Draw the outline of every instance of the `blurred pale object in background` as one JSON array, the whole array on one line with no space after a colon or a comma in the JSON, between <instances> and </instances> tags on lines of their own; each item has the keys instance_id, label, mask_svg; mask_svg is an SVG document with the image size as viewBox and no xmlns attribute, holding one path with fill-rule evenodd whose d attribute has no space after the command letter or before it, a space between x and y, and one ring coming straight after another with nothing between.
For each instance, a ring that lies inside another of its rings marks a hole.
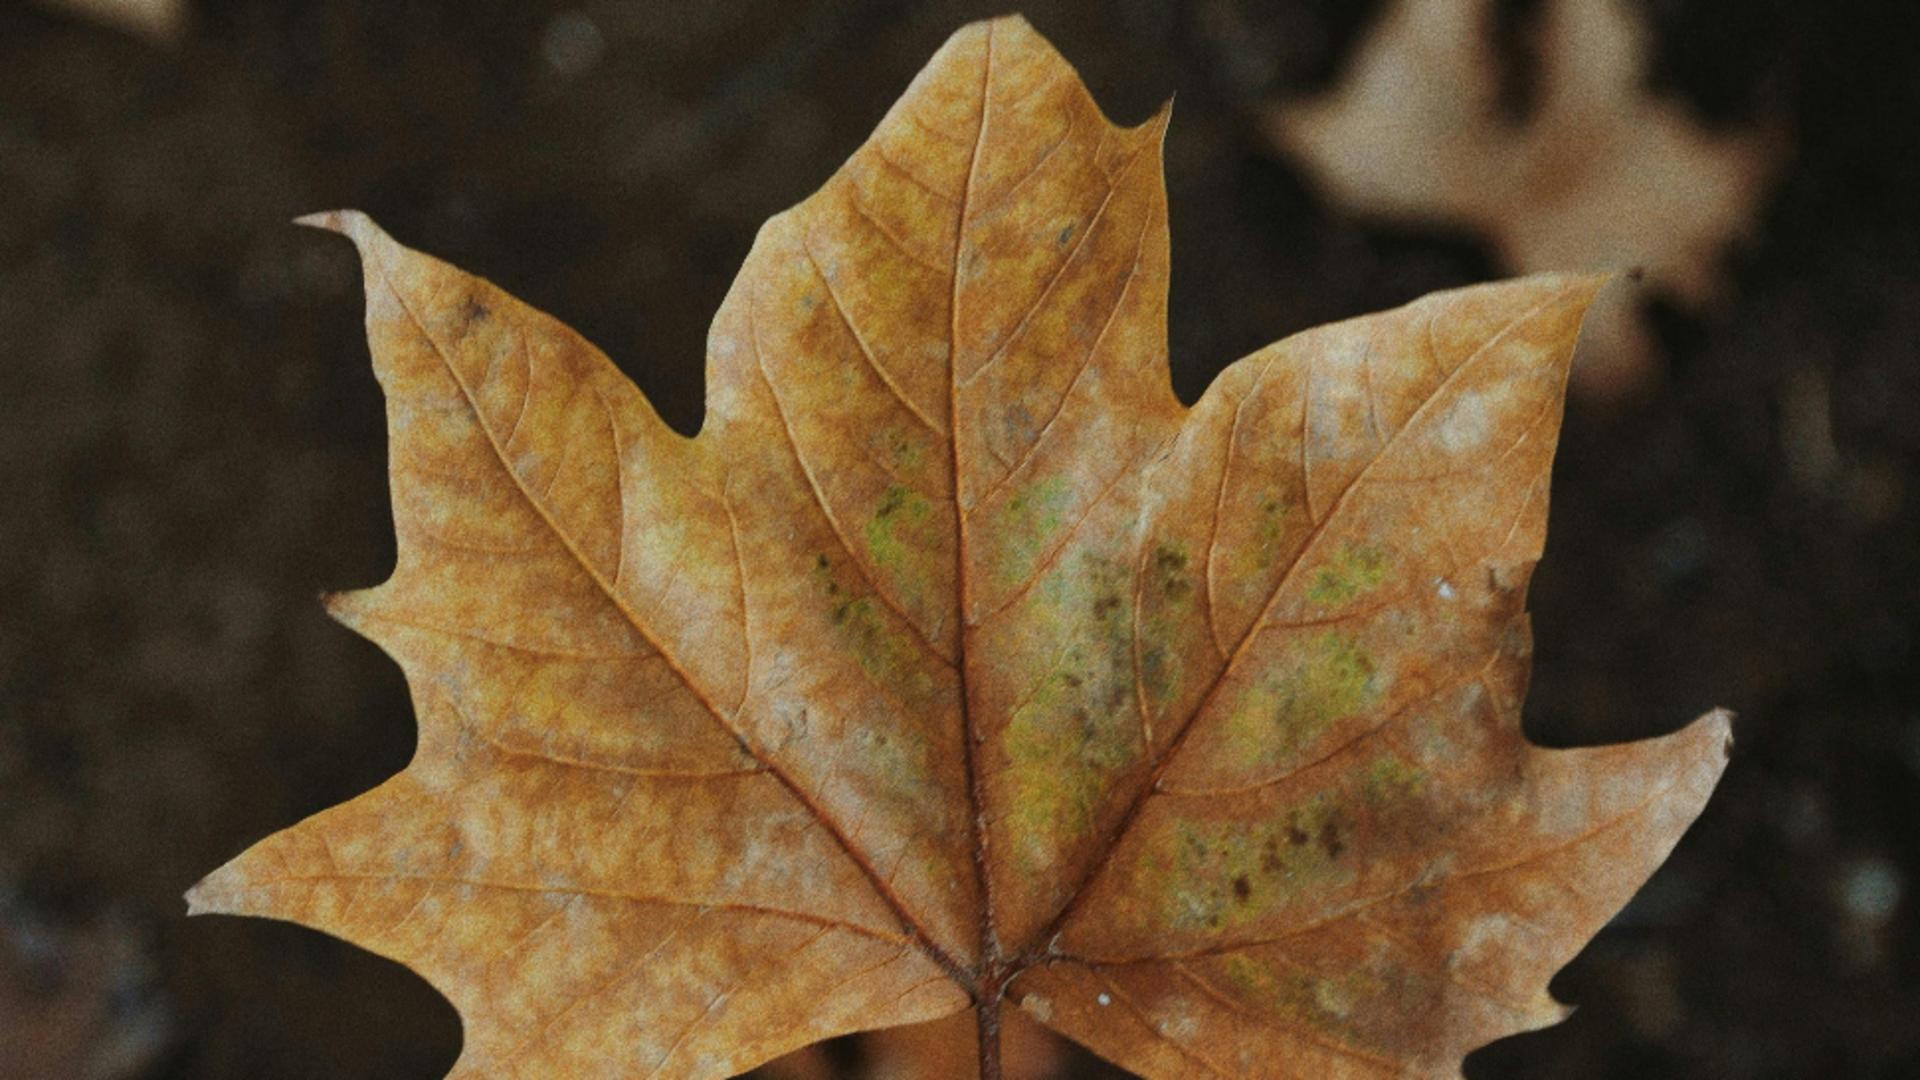
<instances>
[{"instance_id":1,"label":"blurred pale object in background","mask_svg":"<svg viewBox=\"0 0 1920 1080\"><path fill-rule=\"evenodd\" d=\"M1645 86L1647 31L1619 0L1547 0L1539 14L1537 94L1523 121L1503 116L1490 0L1398 0L1364 44L1338 87L1320 99L1276 104L1267 115L1272 140L1304 168L1328 200L1347 212L1402 221L1458 224L1484 233L1507 270L1518 274L1547 270L1644 269L1654 287L1695 308L1716 298L1720 254L1745 229L1779 164L1781 139L1772 132L1706 133L1677 105L1651 97ZM1615 287L1590 312L1573 373L1574 392L1592 399L1628 395L1654 375L1653 342L1637 310L1637 289Z\"/></svg>"},{"instance_id":2,"label":"blurred pale object in background","mask_svg":"<svg viewBox=\"0 0 1920 1080\"><path fill-rule=\"evenodd\" d=\"M159 43L170 43L179 39L187 21L187 0L38 0L42 7L71 14L86 20Z\"/></svg>"},{"instance_id":3,"label":"blurred pale object in background","mask_svg":"<svg viewBox=\"0 0 1920 1080\"><path fill-rule=\"evenodd\" d=\"M123 1080L144 1074L167 1047L173 1021L157 992L158 976L147 943L132 922L111 913L89 921L67 924L53 922L20 900L5 879L0 877L0 1080Z\"/></svg>"}]
</instances>

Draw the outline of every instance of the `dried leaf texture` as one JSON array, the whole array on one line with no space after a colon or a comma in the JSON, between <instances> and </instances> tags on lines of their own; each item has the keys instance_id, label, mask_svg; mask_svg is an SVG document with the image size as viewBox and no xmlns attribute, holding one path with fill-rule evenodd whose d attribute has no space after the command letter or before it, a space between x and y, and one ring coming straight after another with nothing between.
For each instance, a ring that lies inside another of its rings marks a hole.
<instances>
[{"instance_id":1,"label":"dried leaf texture","mask_svg":"<svg viewBox=\"0 0 1920 1080\"><path fill-rule=\"evenodd\" d=\"M1719 261L1726 246L1744 233L1781 157L1778 134L1764 131L1716 134L1703 131L1678 105L1651 97L1644 84L1649 46L1645 28L1621 0L1546 0L1540 17L1539 99L1523 122L1504 117L1498 103L1499 62L1491 45L1492 5L1485 0L1399 0L1361 50L1341 85L1323 99L1276 105L1268 116L1275 144L1300 163L1334 203L1349 211L1401 220L1462 224L1486 235L1509 270L1646 269L1654 284L1693 306L1712 300L1719 287ZM1596 307L1575 370L1576 388L1602 398L1629 392L1652 375L1654 345L1626 289Z\"/></svg>"},{"instance_id":2,"label":"dried leaf texture","mask_svg":"<svg viewBox=\"0 0 1920 1080\"><path fill-rule=\"evenodd\" d=\"M1146 1077L1451 1075L1468 1047L1558 1018L1544 981L1629 897L1699 811L1725 761L1726 717L1633 746L1547 752L1526 745L1517 720L1527 661L1523 589L1540 547L1568 353L1599 279L1549 276L1461 291L1298 336L1237 362L1190 411L1169 390L1164 339L1168 226L1158 157L1166 113L1130 130L1108 124L1068 65L1020 19L968 26L947 43L855 156L818 193L765 226L712 326L707 422L697 439L674 435L604 357L567 329L488 284L399 245L354 212L321 216L363 253L370 345L388 398L399 566L384 586L331 598L333 614L378 642L406 668L422 726L416 760L382 787L266 840L195 887L193 908L294 918L408 963L450 997L467 1023L457 1075L717 1077L835 1033L923 1021L1014 999L1032 1016Z\"/></svg>"}]
</instances>

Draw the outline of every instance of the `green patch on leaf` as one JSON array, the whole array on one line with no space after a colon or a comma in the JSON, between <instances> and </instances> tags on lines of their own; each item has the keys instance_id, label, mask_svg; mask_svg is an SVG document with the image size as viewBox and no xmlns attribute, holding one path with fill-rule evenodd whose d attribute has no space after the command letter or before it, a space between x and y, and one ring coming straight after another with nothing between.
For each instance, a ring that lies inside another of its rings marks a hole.
<instances>
[{"instance_id":1,"label":"green patch on leaf","mask_svg":"<svg viewBox=\"0 0 1920 1080\"><path fill-rule=\"evenodd\" d=\"M931 505L919 492L900 484L892 484L883 494L878 506L866 523L865 534L870 552L876 564L886 570L898 569L916 548L903 534L927 519L931 512Z\"/></svg>"},{"instance_id":2,"label":"green patch on leaf","mask_svg":"<svg viewBox=\"0 0 1920 1080\"><path fill-rule=\"evenodd\" d=\"M1162 848L1146 860L1160 880L1148 883L1151 895L1158 895L1164 918L1175 929L1210 931L1234 927L1266 916L1303 890L1323 890L1350 879L1356 873L1348 846L1346 818L1333 796L1322 793L1278 819L1254 823L1181 821L1163 835Z\"/></svg>"},{"instance_id":3,"label":"green patch on leaf","mask_svg":"<svg viewBox=\"0 0 1920 1080\"><path fill-rule=\"evenodd\" d=\"M1291 508L1276 492L1268 491L1262 495L1253 515L1252 544L1238 549L1232 562L1240 574L1258 574L1271 568L1280 555L1286 535L1286 525L1291 516Z\"/></svg>"},{"instance_id":4,"label":"green patch on leaf","mask_svg":"<svg viewBox=\"0 0 1920 1080\"><path fill-rule=\"evenodd\" d=\"M1143 749L1133 667L1131 596L1125 571L1113 560L1090 553L1048 572L1036 589L1038 617L1062 636L1054 666L1010 716L1004 742L1013 789L1011 819L1016 840L1014 854L1028 869L1040 869L1060 846L1091 831L1102 793L1112 790L1114 775L1135 763Z\"/></svg>"},{"instance_id":5,"label":"green patch on leaf","mask_svg":"<svg viewBox=\"0 0 1920 1080\"><path fill-rule=\"evenodd\" d=\"M1183 544L1162 541L1154 549L1149 566L1150 582L1157 594L1169 604L1178 605L1190 600L1194 591L1192 576L1188 571L1190 559Z\"/></svg>"},{"instance_id":6,"label":"green patch on leaf","mask_svg":"<svg viewBox=\"0 0 1920 1080\"><path fill-rule=\"evenodd\" d=\"M1426 790L1427 773L1396 755L1388 754L1375 759L1369 764L1363 777L1362 788L1366 800L1373 805L1398 802L1420 795Z\"/></svg>"},{"instance_id":7,"label":"green patch on leaf","mask_svg":"<svg viewBox=\"0 0 1920 1080\"><path fill-rule=\"evenodd\" d=\"M1308 599L1322 605L1343 604L1378 586L1384 577L1387 567L1386 555L1380 548L1366 545L1347 545L1340 548L1328 563L1315 574L1307 589Z\"/></svg>"},{"instance_id":8,"label":"green patch on leaf","mask_svg":"<svg viewBox=\"0 0 1920 1080\"><path fill-rule=\"evenodd\" d=\"M1011 716L1004 740L1012 785L1011 812L1017 844L1014 853L1028 870L1043 868L1059 838L1082 836L1092 828L1101 793L1109 788L1113 772L1135 761L1139 747L1130 716L1101 715L1079 706L1085 685L1079 676L1062 670L1049 676L1031 699Z\"/></svg>"},{"instance_id":9,"label":"green patch on leaf","mask_svg":"<svg viewBox=\"0 0 1920 1080\"><path fill-rule=\"evenodd\" d=\"M834 573L834 562L825 554L815 554L814 576L826 605L826 616L836 635L868 675L909 702L925 700L937 690L925 672L919 645L899 624L898 618L884 608L872 595L855 595L842 586Z\"/></svg>"},{"instance_id":10,"label":"green patch on leaf","mask_svg":"<svg viewBox=\"0 0 1920 1080\"><path fill-rule=\"evenodd\" d=\"M1374 694L1374 662L1352 637L1327 632L1304 643L1295 666L1260 682L1247 692L1226 719L1224 732L1229 754L1235 761L1271 763L1287 759L1307 747L1337 720L1359 711Z\"/></svg>"},{"instance_id":11,"label":"green patch on leaf","mask_svg":"<svg viewBox=\"0 0 1920 1080\"><path fill-rule=\"evenodd\" d=\"M1255 1007L1276 1009L1321 1029L1364 1038L1364 1032L1354 1021L1367 1000L1381 997L1389 988L1378 973L1361 967L1330 974L1320 974L1285 965L1266 965L1245 952L1228 954L1220 968L1230 989L1240 998Z\"/></svg>"},{"instance_id":12,"label":"green patch on leaf","mask_svg":"<svg viewBox=\"0 0 1920 1080\"><path fill-rule=\"evenodd\" d=\"M918 468L923 458L922 450L918 442L906 434L896 430L891 432L887 442L888 451L895 466L902 470L910 470Z\"/></svg>"},{"instance_id":13,"label":"green patch on leaf","mask_svg":"<svg viewBox=\"0 0 1920 1080\"><path fill-rule=\"evenodd\" d=\"M1001 515L1001 536L1005 545L1006 558L1001 568L1007 578L1022 581L1029 576L1056 533L1065 522L1065 512L1071 500L1072 490L1061 476L1050 476L1020 488L1008 501Z\"/></svg>"}]
</instances>

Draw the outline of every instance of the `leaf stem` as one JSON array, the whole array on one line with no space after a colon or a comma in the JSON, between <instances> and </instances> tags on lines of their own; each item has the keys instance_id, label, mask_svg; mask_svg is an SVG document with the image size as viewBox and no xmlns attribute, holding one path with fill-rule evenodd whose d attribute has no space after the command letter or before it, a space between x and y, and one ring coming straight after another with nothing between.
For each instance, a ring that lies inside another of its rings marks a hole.
<instances>
[{"instance_id":1,"label":"leaf stem","mask_svg":"<svg viewBox=\"0 0 1920 1080\"><path fill-rule=\"evenodd\" d=\"M996 993L989 999L981 1001L975 1008L979 1056L979 1080L1002 1080L1000 1025L1000 995Z\"/></svg>"}]
</instances>

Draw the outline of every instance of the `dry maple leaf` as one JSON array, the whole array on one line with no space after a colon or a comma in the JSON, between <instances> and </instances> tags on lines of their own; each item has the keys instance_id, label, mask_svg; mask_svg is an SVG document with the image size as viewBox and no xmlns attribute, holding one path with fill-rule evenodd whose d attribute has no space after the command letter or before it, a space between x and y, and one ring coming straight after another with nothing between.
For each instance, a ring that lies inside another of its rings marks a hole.
<instances>
[{"instance_id":1,"label":"dry maple leaf","mask_svg":"<svg viewBox=\"0 0 1920 1080\"><path fill-rule=\"evenodd\" d=\"M1719 259L1726 244L1744 232L1780 155L1772 132L1711 135L1700 131L1681 108L1649 96L1643 83L1648 49L1645 27L1619 0L1547 0L1541 17L1540 98L1531 116L1517 125L1500 114L1497 58L1490 43L1491 0L1400 0L1364 45L1340 87L1322 99L1276 106L1268 116L1275 143L1300 163L1335 203L1353 212L1421 222L1458 222L1486 234L1506 267L1518 271L1644 267L1655 282L1689 304L1703 304L1716 292ZM1605 397L1630 390L1650 373L1653 345L1625 289L1593 310L1575 370L1575 386Z\"/></svg>"},{"instance_id":2,"label":"dry maple leaf","mask_svg":"<svg viewBox=\"0 0 1920 1080\"><path fill-rule=\"evenodd\" d=\"M976 1006L984 1072L993 1076L1002 1001L1145 1077L1451 1075L1472 1046L1561 1018L1545 982L1629 897L1699 812L1724 764L1729 720L1715 713L1671 737L1595 749L1542 751L1524 741L1517 716L1529 658L1523 588L1540 553L1568 353L1598 278L1549 276L1435 295L1403 309L1302 333L1235 363L1190 410L1170 392L1164 330L1168 243L1159 153L1166 112L1131 130L1109 125L1069 66L1020 19L959 31L825 188L764 227L712 326L706 427L692 440L670 431L605 357L565 327L476 278L400 246L353 212L315 219L355 240L365 264L370 345L388 399L399 566L384 586L330 598L332 613L378 642L407 670L421 724L415 760L375 790L265 840L194 887L191 908L292 918L409 964L453 1000L466 1024L458 1077L725 1076L836 1033L935 1019Z\"/></svg>"}]
</instances>

